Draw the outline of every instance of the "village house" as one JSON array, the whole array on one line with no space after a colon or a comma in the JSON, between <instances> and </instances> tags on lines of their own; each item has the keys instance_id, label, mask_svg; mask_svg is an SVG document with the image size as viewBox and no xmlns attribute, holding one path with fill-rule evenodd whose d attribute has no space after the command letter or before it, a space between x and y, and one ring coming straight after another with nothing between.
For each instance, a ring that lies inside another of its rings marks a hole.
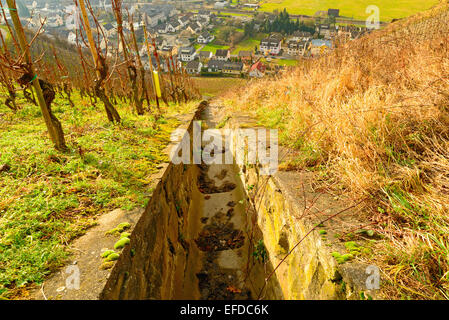
<instances>
[{"instance_id":1,"label":"village house","mask_svg":"<svg viewBox=\"0 0 449 320\"><path fill-rule=\"evenodd\" d=\"M160 48L161 55L162 55L166 57L173 56L175 56L177 53L177 47L170 45L165 45Z\"/></svg>"},{"instance_id":2,"label":"village house","mask_svg":"<svg viewBox=\"0 0 449 320\"><path fill-rule=\"evenodd\" d=\"M157 48L161 48L167 45L167 41L162 37L157 37L155 40L156 46Z\"/></svg>"},{"instance_id":3,"label":"village house","mask_svg":"<svg viewBox=\"0 0 449 320\"><path fill-rule=\"evenodd\" d=\"M56 15L53 16L48 18L47 22L47 26L55 28L59 27L64 25L64 21L62 17L61 16L56 14Z\"/></svg>"},{"instance_id":4,"label":"village house","mask_svg":"<svg viewBox=\"0 0 449 320\"><path fill-rule=\"evenodd\" d=\"M202 51L199 53L199 57L200 61L205 62L209 61L212 57L213 55L211 51Z\"/></svg>"},{"instance_id":5,"label":"village house","mask_svg":"<svg viewBox=\"0 0 449 320\"><path fill-rule=\"evenodd\" d=\"M214 9L220 10L221 9L225 9L223 8L227 7L228 3L227 1L217 1L219 2L215 2L214 7Z\"/></svg>"},{"instance_id":6,"label":"village house","mask_svg":"<svg viewBox=\"0 0 449 320\"><path fill-rule=\"evenodd\" d=\"M313 39L311 42L310 47L310 52L312 56L313 57L317 57L322 55L332 49L332 42L328 40L317 39Z\"/></svg>"},{"instance_id":7,"label":"village house","mask_svg":"<svg viewBox=\"0 0 449 320\"><path fill-rule=\"evenodd\" d=\"M184 62L187 62L192 61L195 59L196 55L196 51L194 47L182 47L179 52L180 60Z\"/></svg>"},{"instance_id":8,"label":"village house","mask_svg":"<svg viewBox=\"0 0 449 320\"><path fill-rule=\"evenodd\" d=\"M260 51L265 55L269 54L273 55L277 55L280 54L281 50L281 40L273 38L268 38L261 40L260 47Z\"/></svg>"},{"instance_id":9,"label":"village house","mask_svg":"<svg viewBox=\"0 0 449 320\"><path fill-rule=\"evenodd\" d=\"M245 8L249 8L255 10L259 9L260 7L260 5L259 4L251 3L247 3L243 4L244 9Z\"/></svg>"},{"instance_id":10,"label":"village house","mask_svg":"<svg viewBox=\"0 0 449 320\"><path fill-rule=\"evenodd\" d=\"M167 31L171 33L174 33L181 29L181 25L177 19L171 19L167 24Z\"/></svg>"},{"instance_id":11,"label":"village house","mask_svg":"<svg viewBox=\"0 0 449 320\"><path fill-rule=\"evenodd\" d=\"M200 28L204 28L208 26L210 22L210 19L201 18L201 16L196 22L202 27Z\"/></svg>"},{"instance_id":12,"label":"village house","mask_svg":"<svg viewBox=\"0 0 449 320\"><path fill-rule=\"evenodd\" d=\"M340 15L340 10L338 9L328 9L328 16L331 17L331 16L336 18L337 17L341 16Z\"/></svg>"},{"instance_id":13,"label":"village house","mask_svg":"<svg viewBox=\"0 0 449 320\"><path fill-rule=\"evenodd\" d=\"M292 35L290 39L290 40L297 41L310 41L312 37L312 34L309 32L299 31L295 31Z\"/></svg>"},{"instance_id":14,"label":"village house","mask_svg":"<svg viewBox=\"0 0 449 320\"><path fill-rule=\"evenodd\" d=\"M201 44L206 44L212 42L215 38L214 36L209 33L210 32L205 31L197 38L197 42Z\"/></svg>"},{"instance_id":15,"label":"village house","mask_svg":"<svg viewBox=\"0 0 449 320\"><path fill-rule=\"evenodd\" d=\"M321 24L315 28L317 28L317 30L318 34L328 40L332 39L336 34L336 30L335 27L334 27L329 24Z\"/></svg>"},{"instance_id":16,"label":"village house","mask_svg":"<svg viewBox=\"0 0 449 320\"><path fill-rule=\"evenodd\" d=\"M188 74L195 75L199 74L201 71L202 66L203 66L201 62L197 61L191 61L187 63L186 68Z\"/></svg>"},{"instance_id":17,"label":"village house","mask_svg":"<svg viewBox=\"0 0 449 320\"><path fill-rule=\"evenodd\" d=\"M207 66L208 72L220 72L224 69L223 68L225 61L213 59L209 61Z\"/></svg>"},{"instance_id":18,"label":"village house","mask_svg":"<svg viewBox=\"0 0 449 320\"><path fill-rule=\"evenodd\" d=\"M181 27L183 27L187 25L190 21L190 15L183 15L185 16L178 17L178 22L180 23Z\"/></svg>"},{"instance_id":19,"label":"village house","mask_svg":"<svg viewBox=\"0 0 449 320\"><path fill-rule=\"evenodd\" d=\"M109 37L114 35L116 31L114 27L111 23L108 23L103 26L104 33L107 38L109 38Z\"/></svg>"},{"instance_id":20,"label":"village house","mask_svg":"<svg viewBox=\"0 0 449 320\"><path fill-rule=\"evenodd\" d=\"M299 54L299 46L300 42L298 41L293 40L289 40L287 47L288 47L287 51L288 55L293 56L295 56Z\"/></svg>"},{"instance_id":21,"label":"village house","mask_svg":"<svg viewBox=\"0 0 449 320\"><path fill-rule=\"evenodd\" d=\"M160 34L166 34L168 31L168 25L166 23L162 23L164 24L161 24L157 26L156 27L157 32Z\"/></svg>"},{"instance_id":22,"label":"village house","mask_svg":"<svg viewBox=\"0 0 449 320\"><path fill-rule=\"evenodd\" d=\"M147 13L144 13L144 18L146 21L148 26L151 27L155 27L159 22L168 20L167 19L167 17L164 13L164 12L151 11Z\"/></svg>"},{"instance_id":23,"label":"village house","mask_svg":"<svg viewBox=\"0 0 449 320\"><path fill-rule=\"evenodd\" d=\"M353 26L340 26L337 28L338 32L337 33L339 38L342 38L348 40L353 40L361 36L364 32L361 27Z\"/></svg>"},{"instance_id":24,"label":"village house","mask_svg":"<svg viewBox=\"0 0 449 320\"><path fill-rule=\"evenodd\" d=\"M194 34L198 34L201 31L202 27L197 21L195 21L188 24L186 30L187 30Z\"/></svg>"},{"instance_id":25,"label":"village house","mask_svg":"<svg viewBox=\"0 0 449 320\"><path fill-rule=\"evenodd\" d=\"M249 76L251 77L260 78L264 77L266 69L266 66L261 62L259 61L252 65L249 71Z\"/></svg>"},{"instance_id":26,"label":"village house","mask_svg":"<svg viewBox=\"0 0 449 320\"><path fill-rule=\"evenodd\" d=\"M289 40L287 48L287 53L291 56L304 56L308 46L309 41L300 40L300 41L293 40Z\"/></svg>"},{"instance_id":27,"label":"village house","mask_svg":"<svg viewBox=\"0 0 449 320\"><path fill-rule=\"evenodd\" d=\"M208 10L199 10L197 16L197 18L202 18L208 20L206 21L210 21L211 16L211 12Z\"/></svg>"},{"instance_id":28,"label":"village house","mask_svg":"<svg viewBox=\"0 0 449 320\"><path fill-rule=\"evenodd\" d=\"M239 50L238 56L241 61L246 64L251 64L253 59L253 52L251 51L247 51L241 50L240 52Z\"/></svg>"},{"instance_id":29,"label":"village house","mask_svg":"<svg viewBox=\"0 0 449 320\"><path fill-rule=\"evenodd\" d=\"M241 74L243 70L243 66L244 66L242 62L225 62L223 66L222 72L225 74L237 75L241 75Z\"/></svg>"},{"instance_id":30,"label":"village house","mask_svg":"<svg viewBox=\"0 0 449 320\"><path fill-rule=\"evenodd\" d=\"M217 60L224 61L228 61L230 58L230 51L227 49L218 49L216 52L215 57Z\"/></svg>"}]
</instances>

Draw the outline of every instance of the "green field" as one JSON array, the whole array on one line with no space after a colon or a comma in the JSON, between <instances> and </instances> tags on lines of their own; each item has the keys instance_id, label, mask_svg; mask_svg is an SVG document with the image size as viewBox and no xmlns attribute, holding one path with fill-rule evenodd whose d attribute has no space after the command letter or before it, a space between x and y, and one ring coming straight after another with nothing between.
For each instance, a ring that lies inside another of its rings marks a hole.
<instances>
[{"instance_id":1,"label":"green field","mask_svg":"<svg viewBox=\"0 0 449 320\"><path fill-rule=\"evenodd\" d=\"M229 49L229 46L225 46L214 44L213 42L208 44L201 50L204 51L209 51L215 54L217 50L222 49Z\"/></svg>"},{"instance_id":2,"label":"green field","mask_svg":"<svg viewBox=\"0 0 449 320\"><path fill-rule=\"evenodd\" d=\"M276 64L282 66L290 67L291 66L295 66L299 64L298 60L290 59L273 59L270 61L268 61L264 58L263 57L260 61L266 64Z\"/></svg>"},{"instance_id":3,"label":"green field","mask_svg":"<svg viewBox=\"0 0 449 320\"><path fill-rule=\"evenodd\" d=\"M232 54L237 54L241 51L254 51L256 46L259 46L260 42L260 40L252 39L248 39L239 43L232 52Z\"/></svg>"},{"instance_id":4,"label":"green field","mask_svg":"<svg viewBox=\"0 0 449 320\"><path fill-rule=\"evenodd\" d=\"M368 5L377 5L380 10L380 20L387 22L394 18L403 18L424 10L428 9L440 2L437 0L386 0L379 0L375 1L369 0L285 0L265 0L260 10L270 12L274 10L282 10L286 8L290 14L297 14L314 15L318 10L326 11L330 8L340 9L340 16L351 17L361 20L365 19L370 15L365 12Z\"/></svg>"},{"instance_id":5,"label":"green field","mask_svg":"<svg viewBox=\"0 0 449 320\"><path fill-rule=\"evenodd\" d=\"M224 12L220 12L219 16L228 17L253 17L253 15L251 14L236 13ZM218 15L218 11L213 11L214 14Z\"/></svg>"}]
</instances>

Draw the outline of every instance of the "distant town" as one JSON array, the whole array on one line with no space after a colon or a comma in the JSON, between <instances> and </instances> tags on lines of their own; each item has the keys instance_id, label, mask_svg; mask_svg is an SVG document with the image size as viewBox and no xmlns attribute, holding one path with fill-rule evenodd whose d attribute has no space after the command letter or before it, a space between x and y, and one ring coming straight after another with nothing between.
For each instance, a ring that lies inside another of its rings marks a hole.
<instances>
[{"instance_id":1,"label":"distant town","mask_svg":"<svg viewBox=\"0 0 449 320\"><path fill-rule=\"evenodd\" d=\"M326 11L319 11L312 17L291 15L285 10L271 13L259 12L259 2L244 3L240 1L206 1L156 2L125 2L123 7L128 9L124 20L129 14L132 18L133 23L125 22L123 26L125 34L130 34L130 29L134 28L141 55L149 69L148 51L144 44L144 25L155 41L152 47L151 60L155 68L157 63L153 47L161 57L177 57L178 62L190 75L208 77L239 77L259 78L275 74L288 67L297 65L301 59L314 59L333 49L337 40L351 41L370 31L365 26L341 17L339 8L330 8ZM71 1L42 0L38 2L28 3L18 2L20 15L30 30L39 30L45 18L45 23L42 29L48 36L66 40L70 43L84 45L77 36L78 21L76 8ZM102 33L107 40L102 40L101 47L117 45L117 28L110 1L91 0L92 7L103 29ZM167 71L169 67L162 58L162 70Z\"/></svg>"}]
</instances>

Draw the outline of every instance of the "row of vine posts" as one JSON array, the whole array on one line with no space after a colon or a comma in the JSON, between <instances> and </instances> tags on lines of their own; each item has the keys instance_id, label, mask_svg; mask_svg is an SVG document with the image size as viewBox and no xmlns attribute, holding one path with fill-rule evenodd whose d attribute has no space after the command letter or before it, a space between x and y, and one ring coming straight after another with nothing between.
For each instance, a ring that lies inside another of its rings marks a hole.
<instances>
[{"instance_id":1,"label":"row of vine posts","mask_svg":"<svg viewBox=\"0 0 449 320\"><path fill-rule=\"evenodd\" d=\"M123 9L121 0L111 0L112 8L117 25L117 43L111 45L101 24L98 20L89 0L73 0L77 9L76 45L68 49L69 54L63 55L63 50L52 45L48 48L43 45L38 45L38 38L42 36L46 20L41 20L41 24L37 32L33 34L25 28L19 16L15 0L6 0L7 8L0 4L3 19L8 31L8 38L0 31L0 84L7 93L4 104L14 112L21 108L17 98L17 92L21 90L26 101L40 107L50 138L55 148L60 151L68 151L61 122L52 114L51 105L57 94L66 99L71 107L76 107L72 97L73 90L77 90L82 97L88 97L94 106L99 102L103 104L108 120L113 123L120 123L122 119L117 108L120 101L131 106L133 111L140 116L150 113L156 120L163 115L162 102L167 108L172 103L183 103L200 97L197 89L175 55L164 56L159 53L154 35L150 34L144 23L144 40L142 44L149 58L149 70L146 70L140 54L139 45L134 26L134 18L128 9ZM126 11L130 34L124 35L124 12ZM6 17L9 10L12 26Z\"/></svg>"}]
</instances>

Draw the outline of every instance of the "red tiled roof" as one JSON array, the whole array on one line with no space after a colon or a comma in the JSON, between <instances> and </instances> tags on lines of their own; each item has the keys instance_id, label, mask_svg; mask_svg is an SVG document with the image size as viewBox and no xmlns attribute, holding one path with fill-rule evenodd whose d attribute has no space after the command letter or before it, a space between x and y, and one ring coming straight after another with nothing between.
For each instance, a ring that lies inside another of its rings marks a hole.
<instances>
[{"instance_id":1,"label":"red tiled roof","mask_svg":"<svg viewBox=\"0 0 449 320\"><path fill-rule=\"evenodd\" d=\"M250 72L255 71L253 70L257 69L262 72L266 71L265 70L265 66L262 64L263 63L259 61L257 62L250 68Z\"/></svg>"}]
</instances>

